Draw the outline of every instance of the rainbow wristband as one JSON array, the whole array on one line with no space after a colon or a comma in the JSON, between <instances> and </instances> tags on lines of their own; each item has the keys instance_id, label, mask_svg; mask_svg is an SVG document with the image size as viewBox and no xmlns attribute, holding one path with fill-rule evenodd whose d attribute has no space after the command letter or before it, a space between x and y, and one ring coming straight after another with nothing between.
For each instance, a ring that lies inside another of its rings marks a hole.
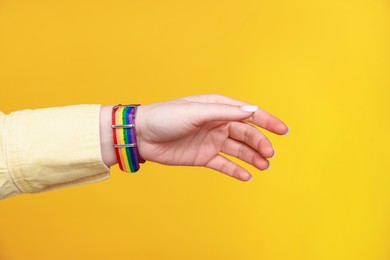
<instances>
[{"instance_id":1,"label":"rainbow wristband","mask_svg":"<svg viewBox=\"0 0 390 260\"><path fill-rule=\"evenodd\" d=\"M119 163L120 169L125 172L135 172L139 170L139 163L144 163L145 161L140 155L138 150L135 131L135 119L137 108L141 104L137 104L125 105L120 104L112 107L112 125L114 141L114 146L118 163Z\"/></svg>"}]
</instances>

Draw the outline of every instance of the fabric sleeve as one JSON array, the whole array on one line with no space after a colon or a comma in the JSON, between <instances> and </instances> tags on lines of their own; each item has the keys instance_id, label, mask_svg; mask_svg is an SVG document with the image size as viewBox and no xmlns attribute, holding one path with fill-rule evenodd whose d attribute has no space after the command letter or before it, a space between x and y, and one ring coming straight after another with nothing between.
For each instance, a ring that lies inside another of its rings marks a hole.
<instances>
[{"instance_id":1,"label":"fabric sleeve","mask_svg":"<svg viewBox=\"0 0 390 260\"><path fill-rule=\"evenodd\" d=\"M108 179L110 175L110 168L105 165L102 158L100 143L100 104L81 104L59 107L18 110L7 115L0 113L0 146L1 150L0 167L0 200L21 193L33 193L42 192L77 185L92 183Z\"/></svg>"}]
</instances>

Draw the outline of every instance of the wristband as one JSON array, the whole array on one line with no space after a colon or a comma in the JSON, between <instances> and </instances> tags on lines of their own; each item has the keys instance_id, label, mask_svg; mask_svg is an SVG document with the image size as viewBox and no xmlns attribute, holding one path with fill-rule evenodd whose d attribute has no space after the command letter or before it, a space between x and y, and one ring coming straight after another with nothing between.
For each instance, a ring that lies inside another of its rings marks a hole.
<instances>
[{"instance_id":1,"label":"wristband","mask_svg":"<svg viewBox=\"0 0 390 260\"><path fill-rule=\"evenodd\" d=\"M144 163L145 161L140 155L138 150L136 138L135 124L135 120L137 108L141 104L136 104L124 105L120 104L112 107L112 126L113 132L114 146L118 163L121 170L125 172L136 172L140 169L139 163Z\"/></svg>"}]
</instances>

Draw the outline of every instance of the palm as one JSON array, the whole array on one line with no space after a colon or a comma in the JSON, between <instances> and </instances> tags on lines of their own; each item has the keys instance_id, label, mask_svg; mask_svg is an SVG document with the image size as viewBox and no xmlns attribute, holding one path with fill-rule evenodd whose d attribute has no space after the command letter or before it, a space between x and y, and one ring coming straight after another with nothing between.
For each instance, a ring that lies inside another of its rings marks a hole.
<instances>
[{"instance_id":1,"label":"palm","mask_svg":"<svg viewBox=\"0 0 390 260\"><path fill-rule=\"evenodd\" d=\"M152 144L148 143L144 143L144 152L150 156L150 160L169 165L197 165L199 166L204 165L217 154L220 152L223 145L228 138L227 123L210 123L200 127L194 127L188 130L186 135L179 138L174 138L170 141ZM168 136L160 136L165 140Z\"/></svg>"}]
</instances>

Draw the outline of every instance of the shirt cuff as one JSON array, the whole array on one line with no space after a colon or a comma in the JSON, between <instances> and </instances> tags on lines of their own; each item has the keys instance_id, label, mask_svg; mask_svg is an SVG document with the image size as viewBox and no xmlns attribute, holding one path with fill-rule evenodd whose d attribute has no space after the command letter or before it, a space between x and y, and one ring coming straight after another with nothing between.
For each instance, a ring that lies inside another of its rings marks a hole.
<instances>
[{"instance_id":1,"label":"shirt cuff","mask_svg":"<svg viewBox=\"0 0 390 260\"><path fill-rule=\"evenodd\" d=\"M33 109L28 109L12 112L5 118L5 134L6 138L5 150L9 174L21 193L35 193L72 186L96 182L108 179L110 175L110 168L105 165L102 158L100 143L100 104L82 104L69 106Z\"/></svg>"}]
</instances>

